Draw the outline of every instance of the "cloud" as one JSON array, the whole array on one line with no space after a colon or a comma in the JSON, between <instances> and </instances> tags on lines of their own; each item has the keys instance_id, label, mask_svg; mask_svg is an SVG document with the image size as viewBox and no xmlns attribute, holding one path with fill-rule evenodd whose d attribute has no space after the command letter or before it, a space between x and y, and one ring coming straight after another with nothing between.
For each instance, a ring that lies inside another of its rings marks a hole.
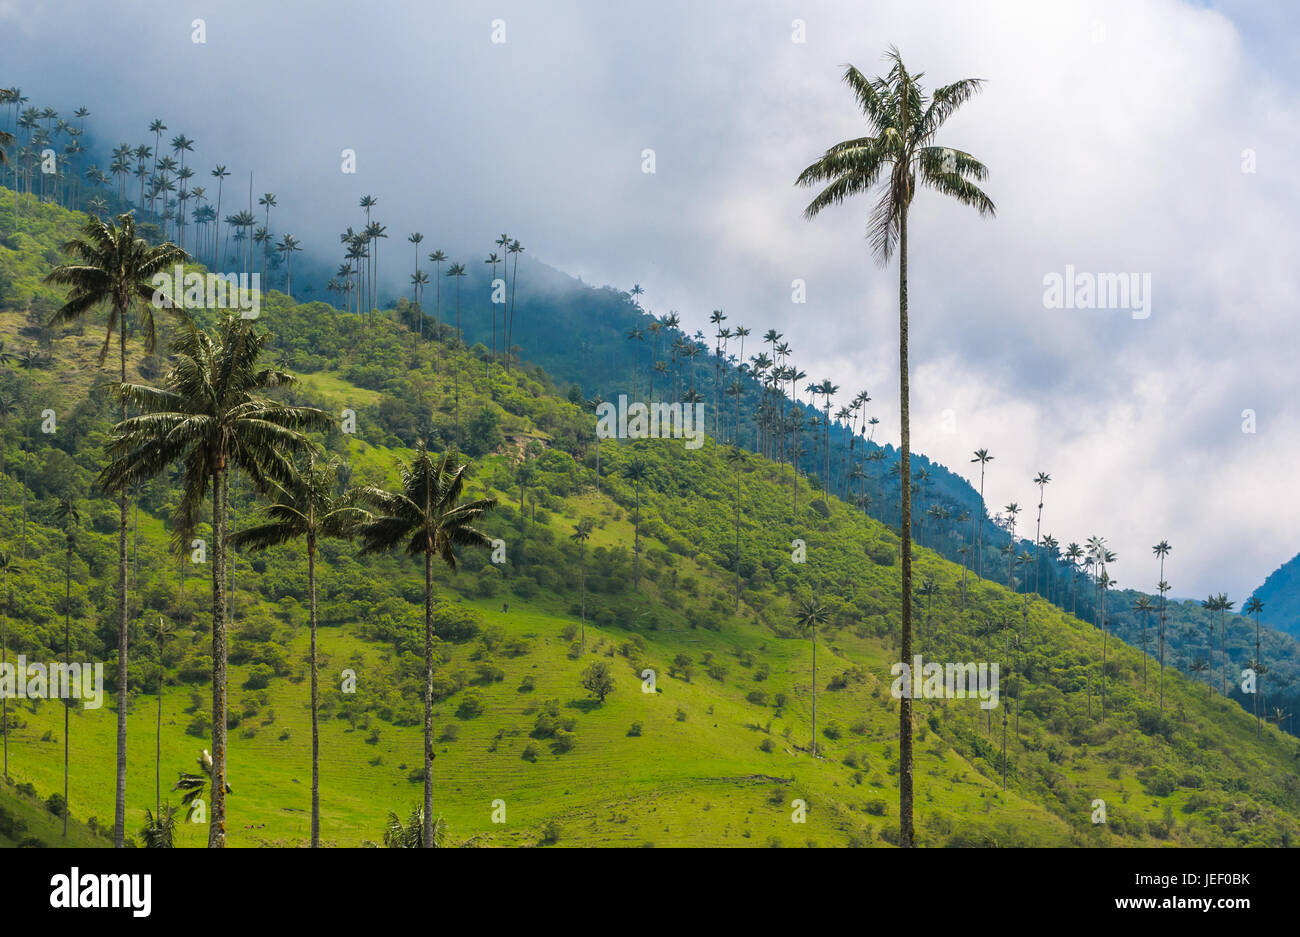
<instances>
[{"instance_id":1,"label":"cloud","mask_svg":"<svg viewBox=\"0 0 1300 937\"><path fill-rule=\"evenodd\" d=\"M1296 29L1296 14L1178 3L800 3L605 5L597 2L397 5L222 3L207 14L207 45L190 42L191 11L140 0L108 8L0 4L0 62L31 98L67 109L87 102L100 140L141 142L153 116L198 140L194 164L230 163L228 192L278 192L277 225L333 264L339 230L359 222L358 197L373 192L391 239L382 253L394 294L406 280L406 231L423 231L424 247L481 259L501 229L521 239L531 255L592 282L646 286L645 305L660 313L676 308L692 331L720 306L734 323L784 331L799 366L852 392L870 389L882 439L897 439L896 269L876 266L862 237L869 202L838 208L809 224L799 216L811 193L793 187L794 176L829 144L863 131L840 75L846 61L873 73L892 42L931 84L975 75L989 84L951 120L940 140L968 149L989 165L995 221L922 191L912 213L911 310L915 447L968 475L970 449L991 448L988 503L1031 502L1036 471L1052 472L1043 524L1063 542L1101 533L1121 556L1114 573L1124 586L1154 586L1153 542L1169 538L1175 595L1225 590L1238 597L1296 551L1300 509L1289 491L1290 468L1300 456L1291 378L1300 185L1287 170L1298 147L1294 64L1279 53L1278 34ZM1044 309L1043 277L1070 264L1080 271L1150 273L1154 300L1147 320L1121 310ZM342 148L357 149L359 174L338 171ZM791 304L791 280L806 280L808 304ZM1258 432L1240 432L1244 409L1258 413ZM492 43L492 20L506 21L506 43ZM656 173L641 172L643 149L655 150ZM792 20L804 20L807 42L792 42ZM941 431L943 410L954 410L957 432ZM1249 149L1258 171L1241 171Z\"/></svg>"}]
</instances>

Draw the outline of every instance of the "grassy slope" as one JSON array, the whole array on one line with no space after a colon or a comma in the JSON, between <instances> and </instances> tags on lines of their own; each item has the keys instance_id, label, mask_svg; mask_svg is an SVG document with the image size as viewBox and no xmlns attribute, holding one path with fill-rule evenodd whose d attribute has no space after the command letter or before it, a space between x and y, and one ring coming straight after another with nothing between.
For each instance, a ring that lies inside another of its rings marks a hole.
<instances>
[{"instance_id":1,"label":"grassy slope","mask_svg":"<svg viewBox=\"0 0 1300 937\"><path fill-rule=\"evenodd\" d=\"M570 657L574 569L562 569L562 591L464 600L507 637L527 640L526 654L495 659L505 679L472 689L486 704L481 716L457 715L468 690L454 694L437 706L437 731L457 730L438 745L436 801L456 841L535 844L549 820L559 821L561 844L881 844L896 825L896 704L887 693L899 602L894 535L836 502L825 520L806 509L813 494L802 484L797 515L775 466L749 456L743 466L744 555L762 560L738 617L728 614L733 574L723 568L718 549L730 541L734 479L712 445L688 457L677 442L638 445L653 474L643 489L644 600L591 594L591 606L607 611L602 624L588 623L586 657ZM1021 843L1148 843L1167 803L1176 811L1172 843L1278 842L1297 831L1293 747L1268 726L1257 742L1247 714L1173 674L1166 679L1168 723L1137 727L1151 709L1138 685L1138 652L1111 644L1113 713L1105 726L1084 718L1085 663L1093 660L1100 634L1040 601L1028 608L1000 586L972 584L966 609L959 603L961 569L920 550L917 580L932 574L943 589L917 646L933 660L987 660L973 624L990 617L1024 621L1026 681L1019 739L1012 714L1010 791L1000 790L999 733L970 702L918 703L917 800L922 842ZM307 833L310 731L301 661L308 640L300 605L248 590L257 582L245 564L239 574L241 621L272 619L289 645L294 677L273 680L259 712L231 731L231 844L302 843ZM322 809L326 841L346 846L377 838L387 809L405 813L418 799L419 728L388 723L373 712L323 720ZM73 816L111 818L114 727L111 706L73 718ZM549 501L538 522L563 541L580 515L597 519L591 550L630 546L629 485L609 476L601 490ZM55 706L21 704L21 727L11 733L11 773L45 793L61 788L61 719ZM839 725L839 739L819 738L820 759L809 755L810 644L788 633L788 592L812 588L836 605L836 623L818 645L818 726ZM360 639L349 626L323 628L325 702L342 707L335 676L345 666L357 671L362 685L406 665L389 645ZM206 710L207 686L169 685L164 693L163 789L206 742L184 732L195 691ZM131 827L136 828L153 796L154 696L137 695L131 718ZM56 342L57 371L38 373L40 386L63 407L86 393L96 370L90 326L84 338ZM19 589L59 597L58 538L33 507L33 559ZM563 755L529 736L539 701L552 698L575 720L576 746ZM374 401L374 394L329 371L308 376L306 387L331 404ZM594 705L578 685L578 674L595 656L612 661L618 685L604 705ZM142 578L164 566L165 523L141 513ZM112 526L86 537L86 580L111 574ZM357 475L388 473L390 448L352 440ZM401 558L385 558L364 568L404 580L407 598L418 597L419 568ZM1155 762L1187 783L1164 797L1150 794L1135 773ZM447 645L444 670L474 670L470 645ZM657 670L659 693L642 694L631 655ZM107 593L79 580L73 594L89 614ZM788 563L788 542L797 535L810 544L807 568ZM697 660L691 681L669 675L671 661L682 652ZM1112 822L1099 828L1087 820L1093 797L1106 798ZM605 444L602 467L616 472L631 447ZM19 317L4 309L0 336L22 343ZM842 690L826 690L829 679L856 664L863 673ZM9 499L0 514L0 532L12 543L17 513ZM246 665L232 668L231 703L245 699ZM357 566L323 563L322 588L328 594L331 576L352 575ZM267 559L272 572L297 568L298 555L288 550ZM719 680L698 663L709 652L728 666ZM790 823L791 800L809 803L807 824ZM182 830L181 845L200 845L207 831L197 826ZM491 823L492 801L506 800L508 823ZM190 601L201 610L207 582L190 582ZM32 206L66 231L70 218ZM522 416L506 414L509 427L536 430ZM530 741L541 751L534 763L520 757ZM626 646L633 630L643 636L644 652ZM452 363L470 383L478 366ZM746 699L755 689L767 692L766 705ZM495 456L479 475L494 479ZM442 398L434 418L450 418Z\"/></svg>"}]
</instances>

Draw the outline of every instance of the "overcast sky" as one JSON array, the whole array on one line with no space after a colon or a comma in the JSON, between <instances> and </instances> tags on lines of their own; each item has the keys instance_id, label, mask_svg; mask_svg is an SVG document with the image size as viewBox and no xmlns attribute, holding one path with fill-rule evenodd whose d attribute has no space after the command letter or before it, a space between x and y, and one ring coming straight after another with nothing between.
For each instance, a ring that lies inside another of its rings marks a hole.
<instances>
[{"instance_id":1,"label":"overcast sky","mask_svg":"<svg viewBox=\"0 0 1300 937\"><path fill-rule=\"evenodd\" d=\"M361 219L356 199L372 192L391 238L383 247L399 290L411 263L407 232L480 263L501 230L521 239L531 256L596 284L643 285L652 312L678 311L693 332L716 306L754 331L781 329L809 378L831 377L845 394L870 389L881 438L897 441L897 270L874 265L863 237L869 202L838 208L809 224L799 216L810 195L791 183L829 144L866 132L840 77L845 62L874 75L892 42L929 85L980 76L989 84L950 121L938 142L971 151L991 168L985 187L999 209L992 221L922 190L910 226L913 447L972 479L971 450L989 448L988 501L994 511L1013 499L1032 515L1037 471L1050 472L1043 526L1063 543L1101 534L1120 556L1112 571L1120 586L1153 589L1158 573L1150 545L1167 538L1174 547L1166 573L1178 597L1225 591L1237 601L1300 548L1300 502L1291 489L1300 440L1295 404L1297 273L1300 269L1300 115L1295 104L1300 16L1264 3L824 3L800 2L513 3L19 2L0 0L0 83L20 86L33 104L91 108L90 130L102 141L154 142L145 129L154 116L198 141L190 165L229 164L231 187L278 193L273 228L295 232L308 251L338 262L337 232ZM1138 319L1127 309L1045 309L1043 278L1070 265L1080 272L1150 274L1150 317ZM340 172L342 149L357 151L357 174ZM793 279L807 281L807 304L791 303ZM654 149L656 172L643 173L642 150ZM1244 410L1255 411L1256 432L1242 432ZM493 20L504 20L505 42L493 42ZM201 16L207 43L190 41Z\"/></svg>"}]
</instances>

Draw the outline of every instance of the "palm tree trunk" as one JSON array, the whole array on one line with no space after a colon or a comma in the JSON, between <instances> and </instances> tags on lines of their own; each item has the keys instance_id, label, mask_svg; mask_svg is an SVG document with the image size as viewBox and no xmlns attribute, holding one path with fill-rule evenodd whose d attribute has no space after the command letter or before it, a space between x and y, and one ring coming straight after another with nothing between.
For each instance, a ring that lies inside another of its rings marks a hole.
<instances>
[{"instance_id":1,"label":"palm tree trunk","mask_svg":"<svg viewBox=\"0 0 1300 937\"><path fill-rule=\"evenodd\" d=\"M157 714L155 776L155 819L160 815L160 776L162 714L164 682L165 673L163 667L163 637L160 631L158 649L159 673Z\"/></svg>"},{"instance_id":2,"label":"palm tree trunk","mask_svg":"<svg viewBox=\"0 0 1300 937\"><path fill-rule=\"evenodd\" d=\"M910 667L912 660L912 630L911 611L912 577L910 464L910 420L908 354L907 242L907 208L903 207L900 221L899 252L900 263L899 286L899 326L901 445L900 454L901 507L901 645L902 661ZM900 824L899 847L909 848L914 845L913 808L912 700L909 692L900 699Z\"/></svg>"},{"instance_id":3,"label":"palm tree trunk","mask_svg":"<svg viewBox=\"0 0 1300 937\"><path fill-rule=\"evenodd\" d=\"M315 542L308 543L308 562L310 601L310 645L312 744L311 836L311 848L319 848L320 842L319 789L319 742L318 719L318 666L317 633L318 624L317 591L315 560Z\"/></svg>"},{"instance_id":4,"label":"palm tree trunk","mask_svg":"<svg viewBox=\"0 0 1300 937\"><path fill-rule=\"evenodd\" d=\"M226 729L226 685L228 656L226 610L226 503L225 464L223 459L217 466L212 479L213 522L213 567L212 580L213 604L212 656L213 660L212 711L213 767L211 781L212 803L208 848L225 848Z\"/></svg>"},{"instance_id":5,"label":"palm tree trunk","mask_svg":"<svg viewBox=\"0 0 1300 937\"><path fill-rule=\"evenodd\" d=\"M816 630L814 626L812 630L812 741L811 748L812 756L815 758L817 754L816 727L817 678L816 677Z\"/></svg>"},{"instance_id":6,"label":"palm tree trunk","mask_svg":"<svg viewBox=\"0 0 1300 937\"><path fill-rule=\"evenodd\" d=\"M119 498L119 599L120 605L117 690L116 786L115 792L114 848L125 848L126 779L127 769L128 659L128 583L127 538L128 510L126 490L124 488ZM118 309L119 332L120 376L122 385L126 384L125 349L125 309ZM127 416L126 402L121 403L121 418L124 423Z\"/></svg>"},{"instance_id":7,"label":"palm tree trunk","mask_svg":"<svg viewBox=\"0 0 1300 937\"><path fill-rule=\"evenodd\" d=\"M65 840L67 836L69 778L70 724L70 700L64 700L65 720L65 744L63 826L62 835ZM70 664L70 616L71 546L70 543L67 552L65 570L65 656L64 663L66 669Z\"/></svg>"},{"instance_id":8,"label":"palm tree trunk","mask_svg":"<svg viewBox=\"0 0 1300 937\"><path fill-rule=\"evenodd\" d=\"M425 551L425 672L423 733L424 737L424 793L423 848L433 848L433 800L432 795L433 729L432 715L433 703L433 583L432 566L433 558L431 541Z\"/></svg>"}]
</instances>

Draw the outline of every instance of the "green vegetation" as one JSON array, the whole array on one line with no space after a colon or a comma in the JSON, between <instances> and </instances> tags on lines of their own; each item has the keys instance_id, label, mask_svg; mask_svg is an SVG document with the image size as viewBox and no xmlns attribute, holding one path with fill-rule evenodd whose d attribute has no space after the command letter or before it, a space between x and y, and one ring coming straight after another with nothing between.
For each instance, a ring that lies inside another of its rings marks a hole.
<instances>
[{"instance_id":1,"label":"green vegetation","mask_svg":"<svg viewBox=\"0 0 1300 937\"><path fill-rule=\"evenodd\" d=\"M265 389L266 406L321 409L335 420L308 435L337 464L335 498L351 487L401 491L400 463L419 459L418 439L465 462L463 501L497 501L475 527L504 550L467 550L424 571L396 552L366 553L345 538L319 539L313 576L300 541L251 545L291 488L260 494L248 469L230 481L229 587L213 589L216 514L193 512L193 481L168 467L132 477L128 544L127 837L143 845L157 762L166 791L213 739L214 599L228 594L227 843L301 845L312 842L312 762L319 762L319 836L323 845L424 842L428 816L447 844L898 845L901 738L890 670L901 644L900 534L781 461L708 441L694 452L677 440L603 441L598 458L587 412L537 367L484 368L487 355L443 332L427 338L378 312L369 319L269 292L255 327L263 357L304 380ZM1295 740L1177 673L1143 684L1144 656L1037 595L978 578L931 546L916 547L915 651L931 661L999 661L1004 727L974 700L914 701L916 842L921 845L1285 845L1300 832ZM41 282L82 219L23 194L16 248L0 248L0 264L17 265L22 298L0 309L0 340L48 348L49 364L0 369L0 394L11 403L0 448L0 544L16 560L0 595L7 659L62 660L67 620L72 660L104 660L109 701L99 711L40 700L8 700L9 776L39 798L0 785L0 804L14 817L62 790L61 723L69 717L70 842L114 809L120 511L111 492L98 484L117 409L96 357L103 342L78 324L44 326L64 298ZM138 353L139 330L128 333L127 382L162 387L175 360ZM69 558L56 508L66 496L77 499L83 522ZM179 821L176 846L206 844L213 824ZM809 635L797 626L807 599L818 601L815 681ZM1089 681L1105 676L1106 710L1089 712ZM436 758L431 811L416 806L430 772L422 751ZM159 321L160 350L186 334L171 320ZM160 617L176 625L173 637L154 641L151 630ZM1091 823L1094 799L1107 802L1107 824ZM807 824L791 823L794 799L808 804ZM492 822L496 799L506 802L507 823ZM54 410L55 432L41 432L43 410ZM322 594L313 629L312 581Z\"/></svg>"}]
</instances>

